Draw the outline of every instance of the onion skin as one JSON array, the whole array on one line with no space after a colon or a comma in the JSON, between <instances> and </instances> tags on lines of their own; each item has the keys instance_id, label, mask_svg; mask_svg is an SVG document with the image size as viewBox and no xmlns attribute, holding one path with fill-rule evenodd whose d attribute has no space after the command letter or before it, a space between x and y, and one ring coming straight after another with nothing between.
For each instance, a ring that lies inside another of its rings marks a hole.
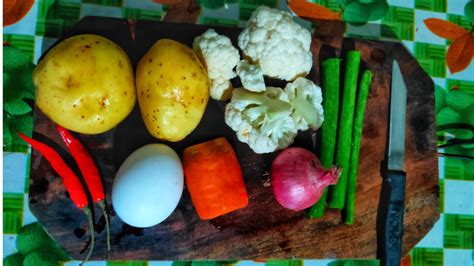
<instances>
[{"instance_id":1,"label":"onion skin","mask_svg":"<svg viewBox=\"0 0 474 266\"><path fill-rule=\"evenodd\" d=\"M318 158L311 152L305 149L296 147L286 149L279 154L272 163L271 174L271 186L276 199L283 207L296 211L303 210L310 207L317 202L323 193L325 187L336 184L341 173L341 169L337 167L332 167L328 169L323 168Z\"/></svg>"}]
</instances>

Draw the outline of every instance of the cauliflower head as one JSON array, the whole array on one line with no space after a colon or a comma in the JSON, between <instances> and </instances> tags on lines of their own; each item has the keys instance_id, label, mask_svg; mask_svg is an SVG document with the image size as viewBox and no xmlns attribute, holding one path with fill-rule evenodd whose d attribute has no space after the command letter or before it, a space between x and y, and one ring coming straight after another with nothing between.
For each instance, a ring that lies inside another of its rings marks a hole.
<instances>
[{"instance_id":1,"label":"cauliflower head","mask_svg":"<svg viewBox=\"0 0 474 266\"><path fill-rule=\"evenodd\" d=\"M309 31L293 21L291 15L287 12L282 11L264 6L261 6L254 11L247 23L246 27L241 33L238 38L238 45L246 56L254 63L259 63L263 71L264 75L285 80L292 80L299 76L304 76L308 74L312 66L312 54L310 50L311 40L311 35Z\"/></svg>"},{"instance_id":2,"label":"cauliflower head","mask_svg":"<svg viewBox=\"0 0 474 266\"><path fill-rule=\"evenodd\" d=\"M256 92L261 92L267 90L264 82L264 78L262 70L258 65L254 65L250 64L247 60L241 60L237 65L236 70L237 74L240 78L243 87L248 90Z\"/></svg>"},{"instance_id":3,"label":"cauliflower head","mask_svg":"<svg viewBox=\"0 0 474 266\"><path fill-rule=\"evenodd\" d=\"M214 29L210 29L194 39L193 45L193 49L203 61L206 66L209 78L211 82L210 94L213 99L220 100L227 100L231 95L232 86L229 80L235 77L236 75L234 68L240 60L240 56L239 52L232 44L230 39L223 35L219 35Z\"/></svg>"},{"instance_id":4,"label":"cauliflower head","mask_svg":"<svg viewBox=\"0 0 474 266\"><path fill-rule=\"evenodd\" d=\"M324 113L322 103L322 95L321 88L312 82L313 81L300 77L293 82L286 85L285 90L289 100L294 109L292 116L296 124L298 130L305 130L309 128L315 130L320 127L324 120Z\"/></svg>"},{"instance_id":5,"label":"cauliflower head","mask_svg":"<svg viewBox=\"0 0 474 266\"><path fill-rule=\"evenodd\" d=\"M294 110L288 101L288 97L281 88L272 87L268 87L266 91L261 93L253 92L240 88L234 90L231 101L226 105L225 112L225 123L235 131L240 142L247 143L255 153L268 153L279 149L283 149L292 144L297 134L297 128L291 114Z\"/></svg>"}]
</instances>

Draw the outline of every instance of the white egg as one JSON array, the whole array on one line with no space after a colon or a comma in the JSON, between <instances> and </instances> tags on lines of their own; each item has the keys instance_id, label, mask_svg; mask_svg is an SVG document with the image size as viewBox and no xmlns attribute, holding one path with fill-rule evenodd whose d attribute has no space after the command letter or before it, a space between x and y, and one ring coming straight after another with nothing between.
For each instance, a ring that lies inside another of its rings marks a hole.
<instances>
[{"instance_id":1,"label":"white egg","mask_svg":"<svg viewBox=\"0 0 474 266\"><path fill-rule=\"evenodd\" d=\"M156 225L166 219L174 210L177 206L182 194L183 188L183 171L181 162L177 154L168 146L161 144L150 144L140 148L131 154L124 162L121 166L117 174L113 183L112 194L112 203L117 214L124 222L132 226L139 227L148 227Z\"/></svg>"}]
</instances>

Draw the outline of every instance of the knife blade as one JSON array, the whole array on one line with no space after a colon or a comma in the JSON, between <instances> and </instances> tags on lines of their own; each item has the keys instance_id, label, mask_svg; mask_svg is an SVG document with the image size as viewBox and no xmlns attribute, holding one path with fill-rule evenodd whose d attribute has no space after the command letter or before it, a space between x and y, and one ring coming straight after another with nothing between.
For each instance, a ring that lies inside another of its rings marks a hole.
<instances>
[{"instance_id":1,"label":"knife blade","mask_svg":"<svg viewBox=\"0 0 474 266\"><path fill-rule=\"evenodd\" d=\"M405 135L406 113L407 91L405 83L398 63L394 59L392 67L392 77L391 84L389 126L388 145L386 160L386 169L383 175L382 189L378 215L379 215L378 228L378 256L383 266L400 266L403 234L403 224L405 193L406 174L404 171Z\"/></svg>"},{"instance_id":2,"label":"knife blade","mask_svg":"<svg viewBox=\"0 0 474 266\"><path fill-rule=\"evenodd\" d=\"M391 88L390 111L390 121L389 128L390 126L388 146L388 169L390 170L403 171L404 166L405 138L406 107L407 92L401 71L397 62L393 60Z\"/></svg>"}]
</instances>

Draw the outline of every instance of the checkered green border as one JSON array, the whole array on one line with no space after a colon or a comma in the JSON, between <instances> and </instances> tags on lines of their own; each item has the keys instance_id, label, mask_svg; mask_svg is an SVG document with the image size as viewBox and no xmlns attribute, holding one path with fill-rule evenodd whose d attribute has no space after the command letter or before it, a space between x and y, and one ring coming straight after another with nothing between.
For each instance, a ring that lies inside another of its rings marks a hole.
<instances>
[{"instance_id":1,"label":"checkered green border","mask_svg":"<svg viewBox=\"0 0 474 266\"><path fill-rule=\"evenodd\" d=\"M417 18L424 16L440 17L467 28L471 25L462 14L462 6L469 0L389 0L390 7L387 15L377 23L379 32L366 32L355 28L353 33L350 28L347 36L378 37L402 40L417 59L422 68L433 78L438 85L446 89L456 86L474 95L474 78L464 73L453 75L447 70L445 59L447 46L451 42L437 40L435 36L427 35L423 25L418 22ZM464 202L458 195L474 187L474 165L466 160L454 158L441 158L440 163L440 195L439 210L443 213L440 221L420 244L410 252L411 265L461 265L465 262L474 266L474 211L472 205L456 206L472 203L473 193L465 195ZM22 50L34 61L39 56L43 38L58 38L84 15L106 15L131 19L162 19L167 9L163 6L146 1L124 0L39 0L33 9L35 13L30 18L26 17L15 26L15 30L9 31L7 26L4 30L3 39ZM212 6L203 0L202 12L198 22L202 24L232 26L242 26L256 7L263 4L271 7L287 9L283 0L222 0ZM29 222L24 200L28 192L28 171L25 178L21 178L22 185L18 191L3 191L3 228L5 236L14 236L22 225ZM304 261L305 265L371 265L375 261L336 261L320 264L313 261ZM339 10L338 0L311 0L335 11ZM121 262L116 261L103 263L110 266L128 265L156 265L152 262ZM446 135L440 134L439 144L445 141ZM8 175L3 177L8 182L12 181ZM28 24L35 26L27 32ZM215 5L225 7L215 9Z\"/></svg>"}]
</instances>

